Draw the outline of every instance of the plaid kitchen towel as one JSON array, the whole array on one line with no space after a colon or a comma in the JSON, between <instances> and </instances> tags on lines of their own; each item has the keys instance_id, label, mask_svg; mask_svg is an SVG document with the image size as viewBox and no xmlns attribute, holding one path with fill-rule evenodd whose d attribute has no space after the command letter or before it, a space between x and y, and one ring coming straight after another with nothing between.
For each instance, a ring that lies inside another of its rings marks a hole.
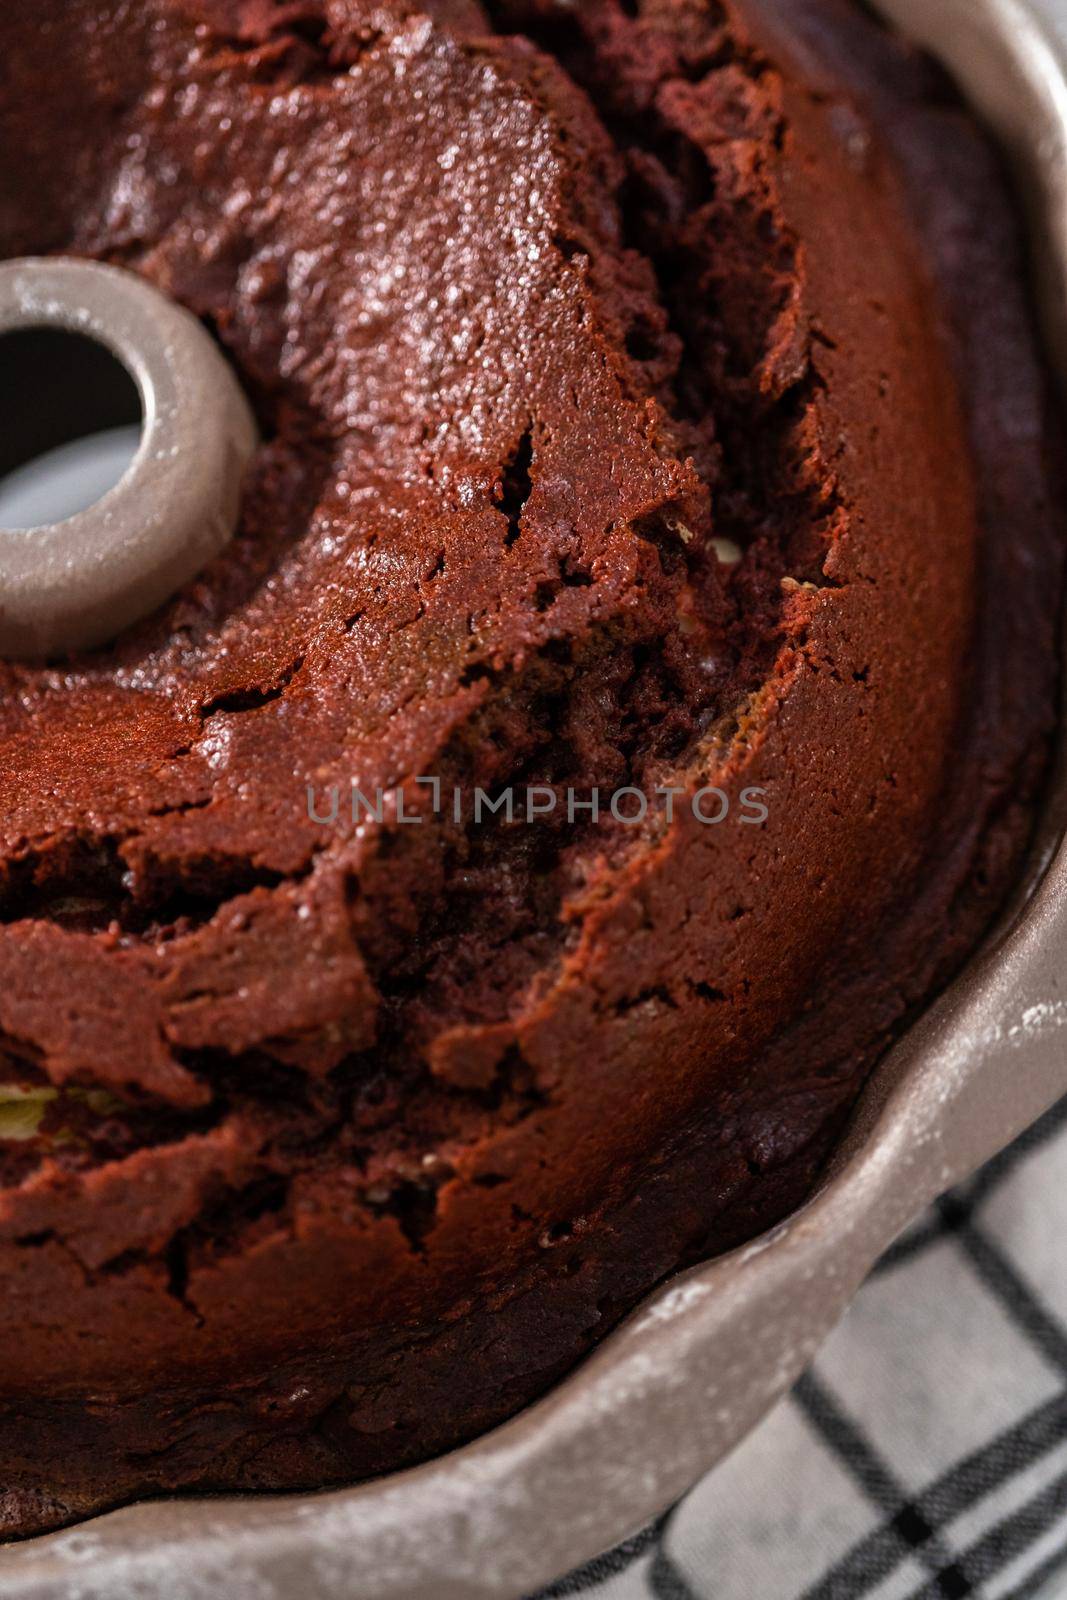
<instances>
[{"instance_id":1,"label":"plaid kitchen towel","mask_svg":"<svg viewBox=\"0 0 1067 1600\"><path fill-rule=\"evenodd\" d=\"M542 1600L813 1600L1067 1600L1067 1100L978 1176L948 1196L888 1253L807 1376L734 1454L654 1526L537 1597Z\"/></svg>"}]
</instances>

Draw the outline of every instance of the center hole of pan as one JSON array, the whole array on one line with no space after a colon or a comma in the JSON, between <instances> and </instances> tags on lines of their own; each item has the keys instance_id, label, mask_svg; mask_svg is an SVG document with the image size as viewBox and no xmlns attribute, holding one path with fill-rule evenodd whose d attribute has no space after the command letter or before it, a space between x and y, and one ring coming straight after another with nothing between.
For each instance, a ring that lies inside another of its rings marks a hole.
<instances>
[{"instance_id":1,"label":"center hole of pan","mask_svg":"<svg viewBox=\"0 0 1067 1600\"><path fill-rule=\"evenodd\" d=\"M92 506L120 482L138 451L145 423L140 389L126 366L102 342L77 332L45 326L17 329L0 336L0 529L30 529L63 521Z\"/></svg>"}]
</instances>

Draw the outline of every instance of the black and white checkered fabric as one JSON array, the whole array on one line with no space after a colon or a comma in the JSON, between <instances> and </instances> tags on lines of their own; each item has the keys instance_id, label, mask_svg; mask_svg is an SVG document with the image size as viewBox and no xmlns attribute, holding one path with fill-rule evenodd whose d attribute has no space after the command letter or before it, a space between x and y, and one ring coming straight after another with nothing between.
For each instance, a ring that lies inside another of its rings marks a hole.
<instances>
[{"instance_id":1,"label":"black and white checkered fabric","mask_svg":"<svg viewBox=\"0 0 1067 1600\"><path fill-rule=\"evenodd\" d=\"M944 1200L887 1255L807 1376L733 1455L654 1526L537 1597L546 1600L582 1595L594 1600L1000 1600L1067 1600L1067 1100L979 1175Z\"/></svg>"}]
</instances>

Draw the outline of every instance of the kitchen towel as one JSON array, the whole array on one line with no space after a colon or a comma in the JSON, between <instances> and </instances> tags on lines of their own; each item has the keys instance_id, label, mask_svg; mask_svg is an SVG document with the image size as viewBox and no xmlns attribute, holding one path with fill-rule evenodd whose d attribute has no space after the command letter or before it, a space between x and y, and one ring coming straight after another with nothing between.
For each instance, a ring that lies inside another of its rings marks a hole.
<instances>
[{"instance_id":1,"label":"kitchen towel","mask_svg":"<svg viewBox=\"0 0 1067 1600\"><path fill-rule=\"evenodd\" d=\"M536 1597L545 1600L891 1600L1067 1600L1067 1100L969 1182L948 1195L889 1251L805 1378L728 1459L654 1525Z\"/></svg>"}]
</instances>

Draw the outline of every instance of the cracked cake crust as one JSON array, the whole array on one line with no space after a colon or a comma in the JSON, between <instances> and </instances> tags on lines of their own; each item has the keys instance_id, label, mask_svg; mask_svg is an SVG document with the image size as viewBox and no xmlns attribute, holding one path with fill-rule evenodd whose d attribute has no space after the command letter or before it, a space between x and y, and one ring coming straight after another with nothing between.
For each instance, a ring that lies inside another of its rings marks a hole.
<instances>
[{"instance_id":1,"label":"cracked cake crust","mask_svg":"<svg viewBox=\"0 0 1067 1600\"><path fill-rule=\"evenodd\" d=\"M80 254L138 271L205 319L241 376L264 430L235 542L196 583L108 652L39 667L0 663L0 1053L19 1136L0 1139L1 1528L26 1535L136 1495L172 1489L312 1488L394 1468L469 1438L550 1386L664 1274L777 1221L807 1193L873 1061L988 927L1020 865L1053 725L1062 532L1054 512L1044 376L1033 347L1015 224L994 159L936 72L843 0L491 0L140 0L46 0L0 17L0 254ZM560 811L527 824L432 813L422 774L447 788L661 789L765 792L765 824L703 827L684 804L634 826ZM382 820L313 821L305 795L351 785L389 795ZM56 83L67 111L41 117Z\"/></svg>"}]
</instances>

